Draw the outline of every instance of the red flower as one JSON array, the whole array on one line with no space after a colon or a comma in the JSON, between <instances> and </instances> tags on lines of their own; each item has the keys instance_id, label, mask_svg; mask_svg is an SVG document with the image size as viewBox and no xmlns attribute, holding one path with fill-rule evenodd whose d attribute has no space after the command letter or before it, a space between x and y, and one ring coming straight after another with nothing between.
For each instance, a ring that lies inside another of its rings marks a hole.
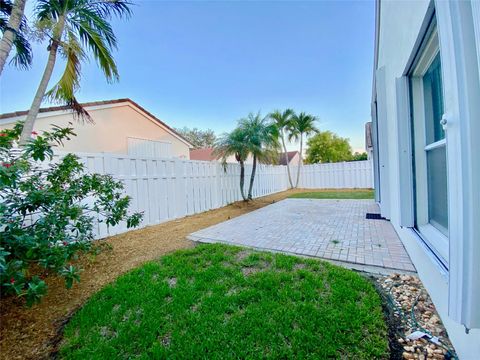
<instances>
[{"instance_id":1,"label":"red flower","mask_svg":"<svg viewBox=\"0 0 480 360\"><path fill-rule=\"evenodd\" d=\"M33 132L31 134L35 136L39 134L35 131L31 131Z\"/></svg>"},{"instance_id":2,"label":"red flower","mask_svg":"<svg viewBox=\"0 0 480 360\"><path fill-rule=\"evenodd\" d=\"M0 137L5 137L8 135L5 133L0 133Z\"/></svg>"},{"instance_id":3,"label":"red flower","mask_svg":"<svg viewBox=\"0 0 480 360\"><path fill-rule=\"evenodd\" d=\"M63 245L66 246L68 245L68 242L67 241L63 241Z\"/></svg>"},{"instance_id":4,"label":"red flower","mask_svg":"<svg viewBox=\"0 0 480 360\"><path fill-rule=\"evenodd\" d=\"M10 163L2 163L2 166L6 168L8 168L12 166L12 164Z\"/></svg>"},{"instance_id":5,"label":"red flower","mask_svg":"<svg viewBox=\"0 0 480 360\"><path fill-rule=\"evenodd\" d=\"M10 279L10 283L13 285L15 283L15 279L13 277Z\"/></svg>"}]
</instances>

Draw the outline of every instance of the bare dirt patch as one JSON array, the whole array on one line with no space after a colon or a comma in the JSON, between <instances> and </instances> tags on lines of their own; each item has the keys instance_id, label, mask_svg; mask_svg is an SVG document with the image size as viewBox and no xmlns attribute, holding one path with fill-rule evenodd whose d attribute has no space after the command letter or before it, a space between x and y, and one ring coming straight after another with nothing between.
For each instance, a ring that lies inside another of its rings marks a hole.
<instances>
[{"instance_id":1,"label":"bare dirt patch","mask_svg":"<svg viewBox=\"0 0 480 360\"><path fill-rule=\"evenodd\" d=\"M256 273L260 271L260 269L255 267L245 267L241 269L244 276L248 276Z\"/></svg>"},{"instance_id":2,"label":"bare dirt patch","mask_svg":"<svg viewBox=\"0 0 480 360\"><path fill-rule=\"evenodd\" d=\"M79 308L89 297L122 274L148 261L153 260L165 254L179 249L191 247L195 244L185 238L188 234L255 210L286 198L292 194L302 192L302 190L292 190L257 199L249 203L237 202L225 207L180 219L107 238L100 243L112 248L103 251L96 256L85 256L79 260L80 266L84 269L81 275L81 282L68 291L62 279L53 276L47 277L48 293L41 304L28 309L16 299L10 298L0 301L0 354L2 359L37 359L48 358L58 342L59 325L68 320L72 312Z\"/></svg>"},{"instance_id":3,"label":"bare dirt patch","mask_svg":"<svg viewBox=\"0 0 480 360\"><path fill-rule=\"evenodd\" d=\"M302 270L306 268L306 265L302 263L299 263L294 265L294 270Z\"/></svg>"},{"instance_id":4,"label":"bare dirt patch","mask_svg":"<svg viewBox=\"0 0 480 360\"><path fill-rule=\"evenodd\" d=\"M174 278L169 278L167 282L168 282L168 285L172 288L174 288L176 286L177 282L177 278L173 277Z\"/></svg>"},{"instance_id":5,"label":"bare dirt patch","mask_svg":"<svg viewBox=\"0 0 480 360\"><path fill-rule=\"evenodd\" d=\"M238 262L240 262L247 258L251 253L253 251L247 250L242 250L236 254L235 259Z\"/></svg>"}]
</instances>

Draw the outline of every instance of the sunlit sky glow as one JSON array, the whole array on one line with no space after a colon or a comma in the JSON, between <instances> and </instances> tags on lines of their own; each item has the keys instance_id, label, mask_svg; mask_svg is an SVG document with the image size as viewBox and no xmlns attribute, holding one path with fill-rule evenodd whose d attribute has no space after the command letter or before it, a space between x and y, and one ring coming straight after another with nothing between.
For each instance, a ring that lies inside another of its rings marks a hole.
<instances>
[{"instance_id":1,"label":"sunlit sky glow","mask_svg":"<svg viewBox=\"0 0 480 360\"><path fill-rule=\"evenodd\" d=\"M120 48L115 53L121 78L119 83L107 84L93 60L83 66L82 87L78 94L79 101L93 101L129 97L172 126L210 128L219 133L230 130L236 125L236 120L252 111L266 113L276 108L283 109L287 107L317 115L320 119L319 127L323 130L330 130L350 139L354 150L364 149L364 122L369 121L374 35L374 1L192 1L137 1L132 18L128 21L113 21ZM30 105L47 59L46 44L34 44L34 65L30 71L19 71L10 66L5 70L0 82L0 113L27 109ZM53 81L57 78L64 65L61 60L56 68Z\"/></svg>"}]
</instances>

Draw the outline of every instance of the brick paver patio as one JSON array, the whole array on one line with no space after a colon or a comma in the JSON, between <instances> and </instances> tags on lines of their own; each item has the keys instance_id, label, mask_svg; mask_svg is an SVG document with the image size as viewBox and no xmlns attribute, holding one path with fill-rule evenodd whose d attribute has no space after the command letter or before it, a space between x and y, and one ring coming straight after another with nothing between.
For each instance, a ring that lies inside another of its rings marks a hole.
<instances>
[{"instance_id":1,"label":"brick paver patio","mask_svg":"<svg viewBox=\"0 0 480 360\"><path fill-rule=\"evenodd\" d=\"M413 264L390 222L383 220L369 220L365 218L367 212L378 213L378 206L371 200L328 200L306 199L287 199L255 211L196 232L189 235L189 239L201 242L218 242L308 256L318 257L340 262L407 271L415 271Z\"/></svg>"}]
</instances>

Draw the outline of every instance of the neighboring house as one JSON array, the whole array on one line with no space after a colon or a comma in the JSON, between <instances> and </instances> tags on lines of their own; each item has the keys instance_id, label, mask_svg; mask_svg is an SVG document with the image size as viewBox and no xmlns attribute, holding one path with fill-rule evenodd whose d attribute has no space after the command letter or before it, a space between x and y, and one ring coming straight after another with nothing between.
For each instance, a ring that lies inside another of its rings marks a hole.
<instances>
[{"instance_id":1,"label":"neighboring house","mask_svg":"<svg viewBox=\"0 0 480 360\"><path fill-rule=\"evenodd\" d=\"M300 162L300 155L299 151L291 151L286 153L287 155L288 161L288 165L293 166L298 166ZM280 153L278 159L277 164L280 165L287 165L286 159L285 157L285 153Z\"/></svg>"},{"instance_id":2,"label":"neighboring house","mask_svg":"<svg viewBox=\"0 0 480 360\"><path fill-rule=\"evenodd\" d=\"M190 160L207 161L216 161L221 162L221 159L216 158L213 154L214 150L214 148L209 147L211 148L191 149L190 152ZM227 157L226 162L229 163L237 163L237 162L234 155L230 155L232 156ZM246 161L245 160L245 164L252 164L253 162L253 158L249 155Z\"/></svg>"},{"instance_id":3,"label":"neighboring house","mask_svg":"<svg viewBox=\"0 0 480 360\"><path fill-rule=\"evenodd\" d=\"M417 269L419 275L430 294L453 343L461 359L480 359L480 119L480 1L437 1L419 0L406 2L377 1L376 20L376 37L372 110L376 199L379 203L382 216L390 220L404 244Z\"/></svg>"},{"instance_id":4,"label":"neighboring house","mask_svg":"<svg viewBox=\"0 0 480 360\"><path fill-rule=\"evenodd\" d=\"M369 160L373 158L373 150L372 131L372 122L367 122L365 125L365 150L367 154L367 159Z\"/></svg>"},{"instance_id":5,"label":"neighboring house","mask_svg":"<svg viewBox=\"0 0 480 360\"><path fill-rule=\"evenodd\" d=\"M104 101L92 102L81 104L91 116L93 123L79 122L75 120L72 111L64 106L42 108L35 122L34 131L50 130L52 123L65 128L71 122L77 135L67 142L61 150L76 152L89 152L94 153L101 152L125 154L150 157L175 157L189 159L189 151L192 146L187 140L162 121L130 99L119 99ZM0 114L0 128L12 127L14 123L25 119L28 111Z\"/></svg>"}]
</instances>

